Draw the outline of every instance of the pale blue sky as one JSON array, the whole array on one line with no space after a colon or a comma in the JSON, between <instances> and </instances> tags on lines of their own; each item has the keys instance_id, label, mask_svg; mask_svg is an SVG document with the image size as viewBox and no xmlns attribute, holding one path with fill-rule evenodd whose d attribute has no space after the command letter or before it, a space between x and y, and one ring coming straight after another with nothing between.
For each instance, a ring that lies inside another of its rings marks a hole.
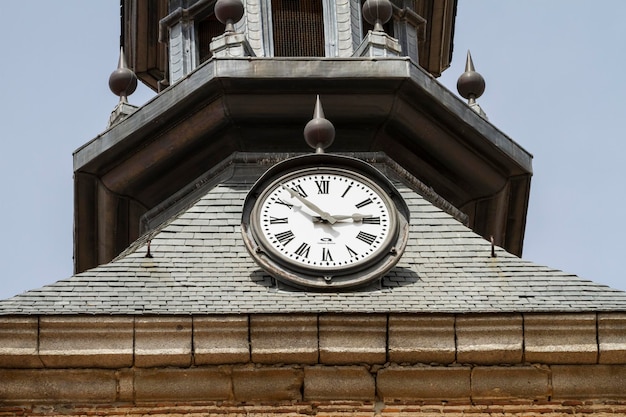
<instances>
[{"instance_id":1,"label":"pale blue sky","mask_svg":"<svg viewBox=\"0 0 626 417\"><path fill-rule=\"evenodd\" d=\"M626 11L626 1L604 0L600 6L581 0L522 1L482 0L459 0L453 62L440 81L454 92L457 78L463 71L466 51L470 48L476 68L485 78L488 86L479 102L493 124L534 155L534 168L523 258L569 272L626 291L626 278L623 271L626 229L623 212L626 175L623 168L626 77L626 25L622 24ZM108 75L115 69L119 47L119 1L65 0L61 2L40 1L3 3L4 29L3 55L0 76L3 82L0 106L0 217L3 223L0 242L0 299L71 276L72 270L72 228L73 206L72 151L102 132L118 99L108 90ZM128 100L140 106L152 95L147 89L141 89Z\"/></svg>"}]
</instances>

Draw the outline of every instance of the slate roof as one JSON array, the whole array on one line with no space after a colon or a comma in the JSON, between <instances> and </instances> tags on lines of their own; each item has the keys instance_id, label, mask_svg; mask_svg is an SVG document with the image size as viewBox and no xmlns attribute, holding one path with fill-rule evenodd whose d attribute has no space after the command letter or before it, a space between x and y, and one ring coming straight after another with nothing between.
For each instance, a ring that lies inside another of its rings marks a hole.
<instances>
[{"instance_id":1,"label":"slate roof","mask_svg":"<svg viewBox=\"0 0 626 417\"><path fill-rule=\"evenodd\" d=\"M491 257L491 244L468 228L415 189L415 184L392 175L392 179L411 211L410 237L406 251L396 267L381 280L364 289L328 293L292 289L266 275L251 259L243 244L240 225L242 204L253 180L231 175L214 186L208 187L196 201L157 229L146 235L113 262L0 302L0 315L95 314L221 314L297 312L310 313L330 312L359 313L453 313L626 311L626 293L521 259L497 247L497 257ZM151 258L146 258L146 241L151 238Z\"/></svg>"}]
</instances>

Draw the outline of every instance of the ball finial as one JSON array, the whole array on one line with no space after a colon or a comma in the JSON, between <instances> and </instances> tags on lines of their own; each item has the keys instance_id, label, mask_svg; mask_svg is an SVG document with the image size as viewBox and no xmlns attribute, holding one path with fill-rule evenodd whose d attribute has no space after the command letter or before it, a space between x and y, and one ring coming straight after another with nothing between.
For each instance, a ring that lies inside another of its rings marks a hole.
<instances>
[{"instance_id":1,"label":"ball finial","mask_svg":"<svg viewBox=\"0 0 626 417\"><path fill-rule=\"evenodd\" d=\"M362 13L363 17L366 21L374 26L374 31L384 31L383 26L386 23L391 19L393 12L393 7L389 0L367 0L362 7Z\"/></svg>"},{"instance_id":2,"label":"ball finial","mask_svg":"<svg viewBox=\"0 0 626 417\"><path fill-rule=\"evenodd\" d=\"M482 95L485 89L485 80L479 73L475 71L470 52L468 51L467 55L465 71L459 78L457 82L457 89L460 95L466 99L474 101Z\"/></svg>"},{"instance_id":3,"label":"ball finial","mask_svg":"<svg viewBox=\"0 0 626 417\"><path fill-rule=\"evenodd\" d=\"M215 15L218 20L225 25L225 33L231 33L235 32L234 27L234 23L238 22L244 16L244 6L241 0L218 0L215 5L214 10Z\"/></svg>"},{"instance_id":4,"label":"ball finial","mask_svg":"<svg viewBox=\"0 0 626 417\"><path fill-rule=\"evenodd\" d=\"M335 129L332 123L324 117L322 106L318 95L317 97L313 117L307 124L304 129L304 134L305 140L309 146L316 150L316 153L321 153L333 143L335 136Z\"/></svg>"},{"instance_id":5,"label":"ball finial","mask_svg":"<svg viewBox=\"0 0 626 417\"><path fill-rule=\"evenodd\" d=\"M120 97L120 101L126 102L127 97L133 93L137 86L137 77L134 72L127 67L124 55L123 48L120 48L120 56L118 66L116 70L112 72L109 78L109 88L114 94Z\"/></svg>"}]
</instances>

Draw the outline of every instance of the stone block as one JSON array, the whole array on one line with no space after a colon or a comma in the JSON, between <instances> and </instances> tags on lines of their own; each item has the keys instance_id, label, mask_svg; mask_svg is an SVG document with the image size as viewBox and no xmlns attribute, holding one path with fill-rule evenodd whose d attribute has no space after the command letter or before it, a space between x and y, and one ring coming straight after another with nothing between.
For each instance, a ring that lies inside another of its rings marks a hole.
<instances>
[{"instance_id":1,"label":"stone block","mask_svg":"<svg viewBox=\"0 0 626 417\"><path fill-rule=\"evenodd\" d=\"M234 367L232 375L234 397L236 401L293 401L302 399L303 373L302 369L287 367L257 367L251 365L243 367Z\"/></svg>"},{"instance_id":2,"label":"stone block","mask_svg":"<svg viewBox=\"0 0 626 417\"><path fill-rule=\"evenodd\" d=\"M0 368L36 368L44 366L38 356L38 317L8 317L0 317Z\"/></svg>"},{"instance_id":3,"label":"stone block","mask_svg":"<svg viewBox=\"0 0 626 417\"><path fill-rule=\"evenodd\" d=\"M248 320L248 316L219 316L193 317L194 364L199 365L244 363L249 362L250 358L249 349Z\"/></svg>"},{"instance_id":4,"label":"stone block","mask_svg":"<svg viewBox=\"0 0 626 417\"><path fill-rule=\"evenodd\" d=\"M250 333L252 362L269 364L288 363L313 364L318 362L318 331L316 315L254 315L250 317Z\"/></svg>"},{"instance_id":5,"label":"stone block","mask_svg":"<svg viewBox=\"0 0 626 417\"><path fill-rule=\"evenodd\" d=\"M550 395L549 370L531 366L517 367L505 367L492 366L488 367L476 367L472 370L471 379L472 400L495 400L514 399L547 400Z\"/></svg>"},{"instance_id":6,"label":"stone block","mask_svg":"<svg viewBox=\"0 0 626 417\"><path fill-rule=\"evenodd\" d=\"M466 316L457 316L456 321L457 353L457 362L471 364L517 364L522 362L523 352L523 321L521 315L468 315Z\"/></svg>"},{"instance_id":7,"label":"stone block","mask_svg":"<svg viewBox=\"0 0 626 417\"><path fill-rule=\"evenodd\" d=\"M455 316L421 315L390 315L388 324L389 330L388 350L389 361L399 363L435 363L447 364L455 362Z\"/></svg>"},{"instance_id":8,"label":"stone block","mask_svg":"<svg viewBox=\"0 0 626 417\"><path fill-rule=\"evenodd\" d=\"M331 314L319 316L319 344L320 364L356 364L360 363L377 364L385 363L387 359L386 350L387 328L387 316L374 314L368 315L340 315Z\"/></svg>"},{"instance_id":9,"label":"stone block","mask_svg":"<svg viewBox=\"0 0 626 417\"><path fill-rule=\"evenodd\" d=\"M596 315L592 313L573 313L569 314L528 314L524 315L525 362L552 364L589 364L596 363L598 354L596 334Z\"/></svg>"},{"instance_id":10,"label":"stone block","mask_svg":"<svg viewBox=\"0 0 626 417\"><path fill-rule=\"evenodd\" d=\"M406 401L411 400L433 400L440 401L461 400L466 401L470 399L470 367L437 367L419 366L409 367L394 366L379 370L376 379L378 396L385 401L394 400Z\"/></svg>"},{"instance_id":11,"label":"stone block","mask_svg":"<svg viewBox=\"0 0 626 417\"><path fill-rule=\"evenodd\" d=\"M305 367L304 372L304 399L308 401L346 400L363 401L375 401L375 380L373 376L366 367L358 366L345 366L341 367L331 366L316 366L312 367Z\"/></svg>"},{"instance_id":12,"label":"stone block","mask_svg":"<svg viewBox=\"0 0 626 417\"><path fill-rule=\"evenodd\" d=\"M137 369L135 376L135 398L137 402L148 402L171 401L183 402L188 401L224 401L232 399L230 369L226 368L199 368L177 369Z\"/></svg>"},{"instance_id":13,"label":"stone block","mask_svg":"<svg viewBox=\"0 0 626 417\"><path fill-rule=\"evenodd\" d=\"M133 353L133 317L101 316L42 316L40 320L40 342L39 351L41 360L46 367L57 368L75 368L79 367L104 368L113 368L128 367L132 365Z\"/></svg>"},{"instance_id":14,"label":"stone block","mask_svg":"<svg viewBox=\"0 0 626 417\"><path fill-rule=\"evenodd\" d=\"M553 400L575 399L580 400L626 400L626 365L551 365L552 375Z\"/></svg>"},{"instance_id":15,"label":"stone block","mask_svg":"<svg viewBox=\"0 0 626 417\"><path fill-rule=\"evenodd\" d=\"M402 52L402 49L397 39L390 36L383 32L373 31L368 31L364 39L354 53L354 56L361 57L390 57L400 56Z\"/></svg>"},{"instance_id":16,"label":"stone block","mask_svg":"<svg viewBox=\"0 0 626 417\"><path fill-rule=\"evenodd\" d=\"M109 403L117 401L117 384L115 371L98 369L81 370L77 369L26 369L22 370L8 369L0 369L0 403L5 404L77 402L81 403Z\"/></svg>"},{"instance_id":17,"label":"stone block","mask_svg":"<svg viewBox=\"0 0 626 417\"><path fill-rule=\"evenodd\" d=\"M123 402L130 402L134 401L135 395L134 381L135 373L133 369L127 369L129 368L116 371L116 377L118 385L118 401Z\"/></svg>"},{"instance_id":18,"label":"stone block","mask_svg":"<svg viewBox=\"0 0 626 417\"><path fill-rule=\"evenodd\" d=\"M141 317L136 319L135 326L135 366L140 367L179 366L190 366L191 362L192 334L192 317Z\"/></svg>"},{"instance_id":19,"label":"stone block","mask_svg":"<svg viewBox=\"0 0 626 417\"><path fill-rule=\"evenodd\" d=\"M210 49L212 53L212 56L219 57L225 57L229 58L236 57L255 56L255 55L245 35L237 33L232 34L230 33L224 33L224 34L213 38L213 39L210 43Z\"/></svg>"},{"instance_id":20,"label":"stone block","mask_svg":"<svg viewBox=\"0 0 626 417\"><path fill-rule=\"evenodd\" d=\"M600 364L626 364L626 313L598 313L598 324L599 362Z\"/></svg>"}]
</instances>

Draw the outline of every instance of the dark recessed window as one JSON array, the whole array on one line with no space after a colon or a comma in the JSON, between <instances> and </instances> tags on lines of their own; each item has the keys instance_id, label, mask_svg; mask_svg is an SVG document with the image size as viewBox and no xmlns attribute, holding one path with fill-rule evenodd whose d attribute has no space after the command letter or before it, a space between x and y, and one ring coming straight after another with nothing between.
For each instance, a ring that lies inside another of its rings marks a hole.
<instances>
[{"instance_id":1,"label":"dark recessed window","mask_svg":"<svg viewBox=\"0 0 626 417\"><path fill-rule=\"evenodd\" d=\"M322 0L272 0L272 19L274 50L274 56L325 56L323 9Z\"/></svg>"},{"instance_id":2,"label":"dark recessed window","mask_svg":"<svg viewBox=\"0 0 626 417\"><path fill-rule=\"evenodd\" d=\"M209 59L212 55L209 49L209 45L213 38L222 35L224 32L224 24L218 21L214 14L212 14L197 22L197 37L199 56L199 62L202 63Z\"/></svg>"}]
</instances>

